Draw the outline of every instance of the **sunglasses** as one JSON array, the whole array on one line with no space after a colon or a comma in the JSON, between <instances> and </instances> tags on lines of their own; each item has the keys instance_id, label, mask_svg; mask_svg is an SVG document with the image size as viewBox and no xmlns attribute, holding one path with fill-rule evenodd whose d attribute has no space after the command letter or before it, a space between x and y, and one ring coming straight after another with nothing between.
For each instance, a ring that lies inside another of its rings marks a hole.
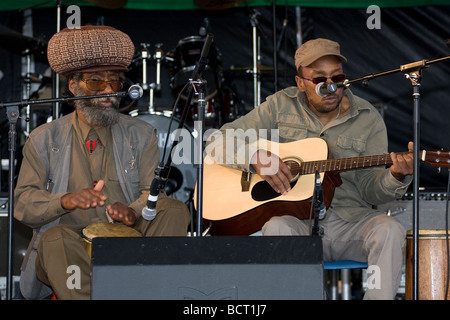
<instances>
[{"instance_id":1,"label":"sunglasses","mask_svg":"<svg viewBox=\"0 0 450 320\"><path fill-rule=\"evenodd\" d=\"M85 83L87 88L92 91L101 91L105 90L108 84L110 85L111 89L115 92L117 92L121 90L123 86L123 82L120 80L109 80L87 79L82 79L81 81Z\"/></svg>"},{"instance_id":2,"label":"sunglasses","mask_svg":"<svg viewBox=\"0 0 450 320\"><path fill-rule=\"evenodd\" d=\"M316 77L311 79L305 78L300 76L302 79L310 81L317 85L317 84L321 83L325 83L329 79L334 83L338 83L342 82L346 79L346 75L344 74L340 74L330 77L330 78L324 76Z\"/></svg>"}]
</instances>

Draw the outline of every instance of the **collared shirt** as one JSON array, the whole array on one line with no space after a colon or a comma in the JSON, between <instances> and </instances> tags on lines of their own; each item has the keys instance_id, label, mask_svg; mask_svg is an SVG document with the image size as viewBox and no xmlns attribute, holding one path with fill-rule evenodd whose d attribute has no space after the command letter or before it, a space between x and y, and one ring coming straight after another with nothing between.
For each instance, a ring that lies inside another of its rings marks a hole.
<instances>
[{"instance_id":1,"label":"collared shirt","mask_svg":"<svg viewBox=\"0 0 450 320\"><path fill-rule=\"evenodd\" d=\"M107 196L107 201L105 206L86 209L76 209L69 215L62 215L60 223L67 224L80 228L85 227L91 223L107 221L106 211L106 205L112 204L117 201L126 203L126 201L118 181L114 157L112 151L112 139L110 126L106 127L92 128L75 116L72 121L74 129L72 140L73 149L70 168L68 188L67 192L71 193L86 188L91 188L101 179L105 181L105 185L101 192ZM91 153L85 141L90 139L96 141L96 146Z\"/></svg>"},{"instance_id":2,"label":"collared shirt","mask_svg":"<svg viewBox=\"0 0 450 320\"><path fill-rule=\"evenodd\" d=\"M250 129L256 130L259 138L262 133L267 140L278 138L280 143L294 141L308 138L319 137L326 141L330 155L334 158L344 158L374 155L387 154L388 147L387 132L383 119L377 110L368 102L352 94L348 88L344 91L349 100L350 106L348 112L325 125L319 119L307 106L304 94L299 91L297 87L289 87L270 96L260 105L244 116L224 125L219 132L213 133L209 139L207 150L214 150L213 156L217 162L224 163L237 169L251 171L249 160L257 148L250 145L252 136L248 133L245 138L249 139L248 143L234 143L240 138L233 137L233 141L227 138L226 131L240 129L246 132ZM347 221L355 221L374 211L373 206L391 201L405 193L413 177L407 177L403 183L394 178L388 169L381 167L363 169L340 172L343 183L335 189L333 200L328 211L336 212L341 218ZM242 158L242 154L246 154L245 161L238 161L238 156ZM234 148L234 152L227 151L227 144L230 151ZM275 138L274 133L280 136ZM225 140L220 139L225 136ZM230 143L233 147L229 148Z\"/></svg>"}]
</instances>

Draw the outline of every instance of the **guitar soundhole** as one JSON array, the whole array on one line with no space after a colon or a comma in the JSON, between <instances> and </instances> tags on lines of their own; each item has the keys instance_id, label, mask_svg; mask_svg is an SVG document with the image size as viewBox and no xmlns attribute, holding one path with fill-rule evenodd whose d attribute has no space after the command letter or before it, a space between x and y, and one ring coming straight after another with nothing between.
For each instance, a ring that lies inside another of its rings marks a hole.
<instances>
[{"instance_id":1,"label":"guitar soundhole","mask_svg":"<svg viewBox=\"0 0 450 320\"><path fill-rule=\"evenodd\" d=\"M273 199L281 195L281 194L277 192L272 188L268 182L264 181L260 181L254 185L251 191L252 199L256 201L265 201ZM300 163L301 163L299 159L295 159L289 158L291 159L282 159L288 166L291 170L291 172L294 177L293 181L290 183L291 189L295 186L298 180L300 168Z\"/></svg>"},{"instance_id":2,"label":"guitar soundhole","mask_svg":"<svg viewBox=\"0 0 450 320\"><path fill-rule=\"evenodd\" d=\"M264 181L260 181L254 185L251 191L251 193L253 200L258 201L264 201L273 199L281 195L281 194L277 192L272 188L268 182ZM292 189L296 184L297 182L297 179L294 180L294 181L290 183Z\"/></svg>"}]
</instances>

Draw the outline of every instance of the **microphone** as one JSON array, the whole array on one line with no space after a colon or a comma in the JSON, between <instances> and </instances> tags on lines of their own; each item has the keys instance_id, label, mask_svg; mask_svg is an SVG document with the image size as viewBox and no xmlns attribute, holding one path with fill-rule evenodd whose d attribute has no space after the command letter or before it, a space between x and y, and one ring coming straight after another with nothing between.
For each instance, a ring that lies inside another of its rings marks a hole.
<instances>
[{"instance_id":1,"label":"microphone","mask_svg":"<svg viewBox=\"0 0 450 320\"><path fill-rule=\"evenodd\" d=\"M321 97L325 97L336 92L338 88L346 88L350 85L348 79L344 81L339 83L325 82L321 82L317 84L315 90L317 95Z\"/></svg>"},{"instance_id":2,"label":"microphone","mask_svg":"<svg viewBox=\"0 0 450 320\"><path fill-rule=\"evenodd\" d=\"M132 100L136 100L141 98L143 95L143 88L138 85L133 85L129 87L128 91L128 95Z\"/></svg>"},{"instance_id":3,"label":"microphone","mask_svg":"<svg viewBox=\"0 0 450 320\"><path fill-rule=\"evenodd\" d=\"M325 210L323 191L319 171L316 170L315 177L315 185L316 201L315 206L316 204L319 208L319 214L318 218L321 219L325 218L326 208Z\"/></svg>"},{"instance_id":4,"label":"microphone","mask_svg":"<svg viewBox=\"0 0 450 320\"><path fill-rule=\"evenodd\" d=\"M337 91L338 88L337 84L328 82L322 82L318 84L317 83L315 90L317 95L321 97L325 97Z\"/></svg>"},{"instance_id":5,"label":"microphone","mask_svg":"<svg viewBox=\"0 0 450 320\"><path fill-rule=\"evenodd\" d=\"M285 34L286 26L287 28L288 21L289 20L285 19L283 21L282 29L281 31L279 40L278 40L276 48L277 48L277 51L279 51L281 46L282 41Z\"/></svg>"},{"instance_id":6,"label":"microphone","mask_svg":"<svg viewBox=\"0 0 450 320\"><path fill-rule=\"evenodd\" d=\"M192 80L196 81L199 73L202 73L204 68L204 61L208 56L211 45L214 39L214 35L209 33L206 37L201 53L201 55L198 62L197 62L191 77L191 81Z\"/></svg>"},{"instance_id":7,"label":"microphone","mask_svg":"<svg viewBox=\"0 0 450 320\"><path fill-rule=\"evenodd\" d=\"M203 37L207 35L209 27L209 20L208 18L204 18L203 21L203 23L199 30L199 35Z\"/></svg>"},{"instance_id":8,"label":"microphone","mask_svg":"<svg viewBox=\"0 0 450 320\"><path fill-rule=\"evenodd\" d=\"M147 206L142 209L142 216L145 220L149 221L153 220L156 216L156 206L161 185L161 172L162 170L161 163L155 171L155 176L151 184L150 188L150 192L147 200L146 205Z\"/></svg>"},{"instance_id":9,"label":"microphone","mask_svg":"<svg viewBox=\"0 0 450 320\"><path fill-rule=\"evenodd\" d=\"M200 59L205 58L207 58L209 53L210 48L214 38L214 35L212 34L208 34L206 37L203 48L202 49L201 55Z\"/></svg>"}]
</instances>

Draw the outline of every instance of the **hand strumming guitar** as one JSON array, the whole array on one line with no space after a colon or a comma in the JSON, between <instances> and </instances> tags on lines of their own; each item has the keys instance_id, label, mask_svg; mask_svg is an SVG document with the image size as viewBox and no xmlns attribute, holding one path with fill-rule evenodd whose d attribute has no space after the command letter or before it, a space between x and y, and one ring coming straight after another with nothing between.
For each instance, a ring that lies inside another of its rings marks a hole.
<instances>
[{"instance_id":1,"label":"hand strumming guitar","mask_svg":"<svg viewBox=\"0 0 450 320\"><path fill-rule=\"evenodd\" d=\"M290 169L278 156L273 154L269 151L264 150L260 149L252 156L251 160L251 164L255 170L264 180L268 182L271 187L277 192L281 194L286 195L291 189L290 182L293 178Z\"/></svg>"}]
</instances>

